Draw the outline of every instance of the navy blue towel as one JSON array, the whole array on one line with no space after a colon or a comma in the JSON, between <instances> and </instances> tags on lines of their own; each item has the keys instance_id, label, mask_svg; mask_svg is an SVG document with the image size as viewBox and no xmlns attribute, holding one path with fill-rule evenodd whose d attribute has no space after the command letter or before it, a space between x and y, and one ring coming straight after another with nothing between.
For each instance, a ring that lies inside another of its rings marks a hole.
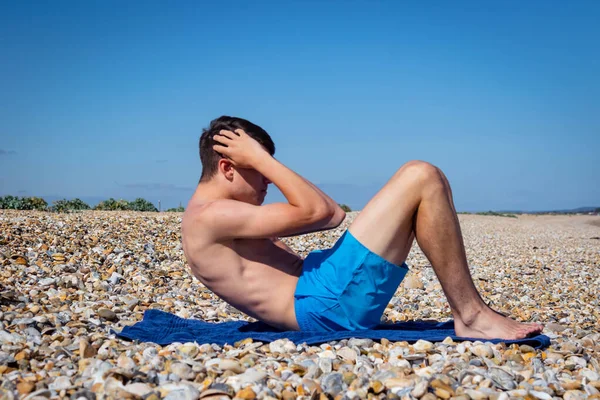
<instances>
[{"instance_id":1,"label":"navy blue towel","mask_svg":"<svg viewBox=\"0 0 600 400\"><path fill-rule=\"evenodd\" d=\"M229 344L248 338L265 343L274 341L278 339L286 338L298 344L305 343L309 345L350 338L368 338L376 340L385 338L391 341L400 341L415 342L420 339L436 342L443 341L447 336L456 341L474 340L509 343L527 344L538 349L550 346L550 338L544 335L518 340L487 340L456 337L453 327L453 321L443 322L403 322L391 324L382 324L373 329L367 330L324 332L300 331L281 331L261 322L236 321L217 323L211 323L198 320L180 318L175 315L154 309L146 310L143 320L132 326L125 326L121 332L111 331L118 336L124 339L152 342L161 345L166 345L176 342L184 343L188 342L213 343L220 345Z\"/></svg>"}]
</instances>

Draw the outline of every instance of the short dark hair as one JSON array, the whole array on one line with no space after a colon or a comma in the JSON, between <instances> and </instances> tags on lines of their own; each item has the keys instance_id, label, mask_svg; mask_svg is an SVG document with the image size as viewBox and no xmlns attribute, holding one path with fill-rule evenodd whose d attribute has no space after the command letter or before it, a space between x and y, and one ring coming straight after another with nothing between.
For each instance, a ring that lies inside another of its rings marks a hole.
<instances>
[{"instance_id":1,"label":"short dark hair","mask_svg":"<svg viewBox=\"0 0 600 400\"><path fill-rule=\"evenodd\" d=\"M237 129L242 129L251 137L261 144L273 156L275 152L275 145L269 134L261 127L241 118L226 116L222 116L212 120L208 128L204 129L200 137L199 144L199 151L202 167L201 182L210 180L217 173L218 161L222 156L213 149L214 144L220 144L212 138L222 130L228 130L233 132Z\"/></svg>"}]
</instances>

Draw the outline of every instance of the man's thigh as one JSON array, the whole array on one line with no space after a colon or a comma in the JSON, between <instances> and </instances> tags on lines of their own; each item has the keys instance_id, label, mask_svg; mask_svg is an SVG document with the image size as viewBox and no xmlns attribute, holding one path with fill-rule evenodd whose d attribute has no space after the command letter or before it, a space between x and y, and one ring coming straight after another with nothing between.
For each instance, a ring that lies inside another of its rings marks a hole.
<instances>
[{"instance_id":1,"label":"man's thigh","mask_svg":"<svg viewBox=\"0 0 600 400\"><path fill-rule=\"evenodd\" d=\"M414 238L414 216L419 203L420 194L414 190L418 186L414 177L410 176L411 162L400 169L368 203L351 224L349 230L355 238L370 250L387 260L397 265L405 261L412 246Z\"/></svg>"}]
</instances>

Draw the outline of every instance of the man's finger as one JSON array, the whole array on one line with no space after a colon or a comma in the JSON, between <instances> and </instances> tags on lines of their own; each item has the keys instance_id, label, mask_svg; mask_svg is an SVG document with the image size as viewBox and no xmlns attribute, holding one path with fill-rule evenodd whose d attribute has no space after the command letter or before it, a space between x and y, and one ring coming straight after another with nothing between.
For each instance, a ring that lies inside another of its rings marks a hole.
<instances>
[{"instance_id":1,"label":"man's finger","mask_svg":"<svg viewBox=\"0 0 600 400\"><path fill-rule=\"evenodd\" d=\"M217 142L225 144L229 139L229 141L233 139L226 136L217 134L213 136L213 140Z\"/></svg>"},{"instance_id":2,"label":"man's finger","mask_svg":"<svg viewBox=\"0 0 600 400\"><path fill-rule=\"evenodd\" d=\"M234 131L238 136L242 136L246 134L244 130L239 128Z\"/></svg>"},{"instance_id":3,"label":"man's finger","mask_svg":"<svg viewBox=\"0 0 600 400\"><path fill-rule=\"evenodd\" d=\"M224 155L223 151L227 150L228 148L226 146L218 145L213 145L213 150L219 153Z\"/></svg>"},{"instance_id":4,"label":"man's finger","mask_svg":"<svg viewBox=\"0 0 600 400\"><path fill-rule=\"evenodd\" d=\"M221 135L226 137L230 139L232 139L236 136L233 132L226 130L222 130L218 133Z\"/></svg>"}]
</instances>

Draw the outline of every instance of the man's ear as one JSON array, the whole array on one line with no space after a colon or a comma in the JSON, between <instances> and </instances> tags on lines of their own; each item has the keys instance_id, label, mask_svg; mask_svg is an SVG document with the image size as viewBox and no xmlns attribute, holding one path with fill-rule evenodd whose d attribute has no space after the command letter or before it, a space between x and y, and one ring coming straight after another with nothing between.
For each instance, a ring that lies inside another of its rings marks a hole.
<instances>
[{"instance_id":1,"label":"man's ear","mask_svg":"<svg viewBox=\"0 0 600 400\"><path fill-rule=\"evenodd\" d=\"M219 173L223 174L229 181L233 180L234 170L235 170L233 164L229 159L225 158L221 158L218 162L218 169Z\"/></svg>"}]
</instances>

